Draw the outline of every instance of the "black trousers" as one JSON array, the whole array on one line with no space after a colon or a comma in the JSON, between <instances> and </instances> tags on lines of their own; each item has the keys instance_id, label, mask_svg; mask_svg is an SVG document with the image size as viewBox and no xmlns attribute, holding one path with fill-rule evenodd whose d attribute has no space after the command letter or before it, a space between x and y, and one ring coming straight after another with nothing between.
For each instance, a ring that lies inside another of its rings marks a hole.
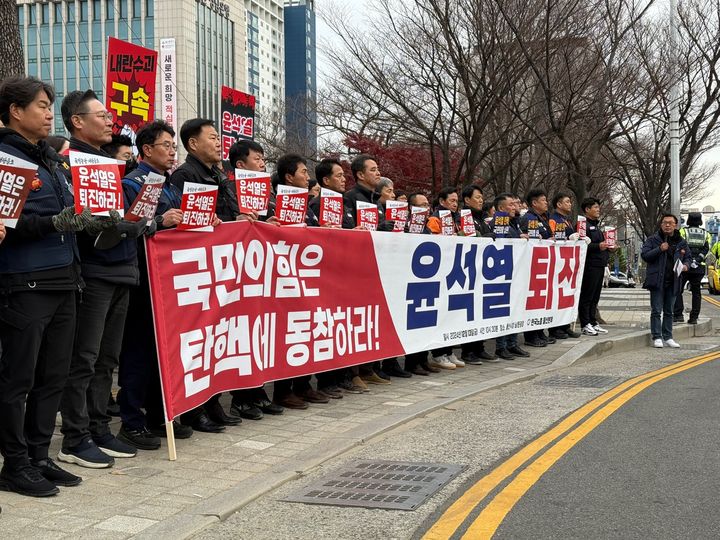
<instances>
[{"instance_id":1,"label":"black trousers","mask_svg":"<svg viewBox=\"0 0 720 540\"><path fill-rule=\"evenodd\" d=\"M588 324L597 325L596 314L599 301L602 290L602 285L604 274L604 267L585 267L579 302L579 315L581 327L585 327Z\"/></svg>"},{"instance_id":2,"label":"black trousers","mask_svg":"<svg viewBox=\"0 0 720 540\"><path fill-rule=\"evenodd\" d=\"M67 376L72 352L76 310L75 291L24 291L10 294L0 299L0 342L2 346L2 355L0 359L0 450L4 458L5 467L13 468L28 463L29 459L44 459L48 457L48 450L55 425L56 414Z\"/></svg>"},{"instance_id":3,"label":"black trousers","mask_svg":"<svg viewBox=\"0 0 720 540\"><path fill-rule=\"evenodd\" d=\"M677 317L683 316L684 308L684 304L682 290L683 292L688 281L690 283L691 297L691 304L690 319L697 319L700 313L702 300L701 291L701 281L704 274L702 273L696 273L684 272L682 275L682 286L680 292L676 297L674 309L674 315Z\"/></svg>"},{"instance_id":4,"label":"black trousers","mask_svg":"<svg viewBox=\"0 0 720 540\"><path fill-rule=\"evenodd\" d=\"M60 407L62 417L63 449L72 448L91 436L96 438L110 434L109 424L112 418L107 414L107 405L112 386L112 372L118 365L129 299L129 286L115 284L102 280L87 278L81 301L77 305L77 312L75 338L68 377L62 396Z\"/></svg>"},{"instance_id":5,"label":"black trousers","mask_svg":"<svg viewBox=\"0 0 720 540\"><path fill-rule=\"evenodd\" d=\"M158 426L164 424L164 409L162 398L160 379L153 324L152 310L147 281L147 277L141 273L141 287L131 289L120 358L119 375L120 391L117 398L123 424L132 429L141 429L147 426Z\"/></svg>"},{"instance_id":6,"label":"black trousers","mask_svg":"<svg viewBox=\"0 0 720 540\"><path fill-rule=\"evenodd\" d=\"M484 340L478 340L480 341L469 342L461 344L461 353L463 357L467 356L471 352L477 355L484 352Z\"/></svg>"},{"instance_id":7,"label":"black trousers","mask_svg":"<svg viewBox=\"0 0 720 540\"><path fill-rule=\"evenodd\" d=\"M412 371L416 367L423 364L427 362L428 358L428 351L422 351L420 352L412 353L405 355L405 362L404 369L408 371Z\"/></svg>"}]
</instances>

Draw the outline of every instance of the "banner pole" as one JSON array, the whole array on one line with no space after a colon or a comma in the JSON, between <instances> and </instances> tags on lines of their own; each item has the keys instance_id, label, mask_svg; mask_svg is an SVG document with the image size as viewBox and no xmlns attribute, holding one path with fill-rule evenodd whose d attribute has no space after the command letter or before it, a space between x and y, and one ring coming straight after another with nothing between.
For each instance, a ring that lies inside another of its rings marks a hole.
<instances>
[{"instance_id":1,"label":"banner pole","mask_svg":"<svg viewBox=\"0 0 720 540\"><path fill-rule=\"evenodd\" d=\"M168 446L168 453L170 461L177 461L177 455L174 434L174 428L173 423L174 422L170 421L165 423Z\"/></svg>"}]
</instances>

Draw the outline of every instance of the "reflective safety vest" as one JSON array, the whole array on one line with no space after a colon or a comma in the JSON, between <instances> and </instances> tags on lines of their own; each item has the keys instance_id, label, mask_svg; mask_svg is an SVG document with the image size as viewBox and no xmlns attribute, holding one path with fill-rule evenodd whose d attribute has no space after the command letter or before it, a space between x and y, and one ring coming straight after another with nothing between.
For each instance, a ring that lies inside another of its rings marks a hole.
<instances>
[{"instance_id":1,"label":"reflective safety vest","mask_svg":"<svg viewBox=\"0 0 720 540\"><path fill-rule=\"evenodd\" d=\"M705 229L698 227L684 227L680 232L685 239L692 253L693 257L699 264L703 265L705 264L703 260L698 260L699 257L703 248L708 241L708 234Z\"/></svg>"}]
</instances>

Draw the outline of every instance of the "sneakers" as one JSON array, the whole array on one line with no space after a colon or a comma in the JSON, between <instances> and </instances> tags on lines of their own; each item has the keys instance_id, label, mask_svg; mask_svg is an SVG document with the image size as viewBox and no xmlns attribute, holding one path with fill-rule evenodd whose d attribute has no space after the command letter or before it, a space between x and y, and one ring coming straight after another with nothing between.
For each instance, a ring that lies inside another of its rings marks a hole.
<instances>
[{"instance_id":1,"label":"sneakers","mask_svg":"<svg viewBox=\"0 0 720 540\"><path fill-rule=\"evenodd\" d=\"M58 455L58 460L62 462L75 464L86 468L99 469L112 467L114 464L114 458L103 452L92 439L88 439L73 447L61 449Z\"/></svg>"},{"instance_id":2,"label":"sneakers","mask_svg":"<svg viewBox=\"0 0 720 540\"><path fill-rule=\"evenodd\" d=\"M597 336L598 332L596 331L595 327L590 324L587 324L587 325L583 327L581 332L583 336L584 335L593 336Z\"/></svg>"},{"instance_id":3,"label":"sneakers","mask_svg":"<svg viewBox=\"0 0 720 540\"><path fill-rule=\"evenodd\" d=\"M41 460L29 460L33 468L37 469L44 478L56 486L70 487L79 485L82 481L82 478L62 469L50 458L46 458Z\"/></svg>"},{"instance_id":4,"label":"sneakers","mask_svg":"<svg viewBox=\"0 0 720 540\"><path fill-rule=\"evenodd\" d=\"M652 346L656 348L663 348L664 346L662 339L654 339L653 342Z\"/></svg>"},{"instance_id":5,"label":"sneakers","mask_svg":"<svg viewBox=\"0 0 720 540\"><path fill-rule=\"evenodd\" d=\"M450 353L452 354L447 355L447 359L453 364L457 367L465 367L465 362L457 357L454 353Z\"/></svg>"},{"instance_id":6,"label":"sneakers","mask_svg":"<svg viewBox=\"0 0 720 540\"><path fill-rule=\"evenodd\" d=\"M134 429L123 425L117 435L118 439L136 448L144 450L156 450L160 448L161 444L160 438L155 435L145 427L138 429Z\"/></svg>"},{"instance_id":7,"label":"sneakers","mask_svg":"<svg viewBox=\"0 0 720 540\"><path fill-rule=\"evenodd\" d=\"M439 356L441 357L433 357L428 361L429 365L441 369L452 370L456 369L456 365L450 361L448 357L444 355Z\"/></svg>"},{"instance_id":8,"label":"sneakers","mask_svg":"<svg viewBox=\"0 0 720 540\"><path fill-rule=\"evenodd\" d=\"M671 338L669 339L664 341L664 344L672 348L680 348L680 344L675 341L675 340Z\"/></svg>"},{"instance_id":9,"label":"sneakers","mask_svg":"<svg viewBox=\"0 0 720 540\"><path fill-rule=\"evenodd\" d=\"M609 331L605 329L600 326L601 325L595 324L597 325L593 325L593 329L599 334L607 334L608 332Z\"/></svg>"},{"instance_id":10,"label":"sneakers","mask_svg":"<svg viewBox=\"0 0 720 540\"><path fill-rule=\"evenodd\" d=\"M44 497L56 495L59 491L58 487L44 476L39 469L28 464L15 468L10 468L5 465L0 472L0 490L14 492L23 495L37 497Z\"/></svg>"},{"instance_id":11,"label":"sneakers","mask_svg":"<svg viewBox=\"0 0 720 540\"><path fill-rule=\"evenodd\" d=\"M137 456L137 449L118 440L115 436L109 433L104 436L95 438L92 439L99 449L107 455L114 458L131 458Z\"/></svg>"}]
</instances>

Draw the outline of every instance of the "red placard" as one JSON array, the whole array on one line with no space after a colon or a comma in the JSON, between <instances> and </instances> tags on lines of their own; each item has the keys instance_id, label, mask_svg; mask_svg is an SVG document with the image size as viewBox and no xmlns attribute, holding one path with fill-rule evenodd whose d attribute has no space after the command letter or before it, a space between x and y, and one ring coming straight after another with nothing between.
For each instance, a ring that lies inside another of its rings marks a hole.
<instances>
[{"instance_id":1,"label":"red placard","mask_svg":"<svg viewBox=\"0 0 720 540\"><path fill-rule=\"evenodd\" d=\"M584 238L587 236L586 231L586 218L583 216L578 216L577 227L576 226L577 234L578 232L580 238Z\"/></svg>"},{"instance_id":2,"label":"red placard","mask_svg":"<svg viewBox=\"0 0 720 540\"><path fill-rule=\"evenodd\" d=\"M136 132L143 124L154 120L154 109L156 86L157 52L125 41L110 37L108 47L107 79L106 86L106 107L113 115L113 132L120 133L125 126L127 131Z\"/></svg>"},{"instance_id":3,"label":"red placard","mask_svg":"<svg viewBox=\"0 0 720 540\"><path fill-rule=\"evenodd\" d=\"M177 227L178 230L190 230L204 232L210 232L214 230L212 223L214 219L218 192L218 186L213 186L188 182L185 182L183 192L181 205L182 217L182 221Z\"/></svg>"},{"instance_id":4,"label":"red placard","mask_svg":"<svg viewBox=\"0 0 720 540\"><path fill-rule=\"evenodd\" d=\"M465 236L476 236L477 233L472 215L472 209L461 209L460 214L461 228Z\"/></svg>"},{"instance_id":5,"label":"red placard","mask_svg":"<svg viewBox=\"0 0 720 540\"><path fill-rule=\"evenodd\" d=\"M617 247L617 229L613 227L605 229L605 239L608 248L613 249Z\"/></svg>"},{"instance_id":6,"label":"red placard","mask_svg":"<svg viewBox=\"0 0 720 540\"><path fill-rule=\"evenodd\" d=\"M116 159L70 150L69 157L72 174L76 213L81 213L84 208L88 208L93 215L109 216L109 210L115 210L122 216L124 212L124 202L121 178Z\"/></svg>"},{"instance_id":7,"label":"red placard","mask_svg":"<svg viewBox=\"0 0 720 540\"><path fill-rule=\"evenodd\" d=\"M287 225L296 225L305 223L307 207L308 189L294 186L279 185L277 189L275 215L280 224Z\"/></svg>"},{"instance_id":8,"label":"red placard","mask_svg":"<svg viewBox=\"0 0 720 540\"><path fill-rule=\"evenodd\" d=\"M429 216L429 209L427 208L412 206L410 214L410 222L408 226L408 232L417 234L424 233L425 225Z\"/></svg>"},{"instance_id":9,"label":"red placard","mask_svg":"<svg viewBox=\"0 0 720 540\"><path fill-rule=\"evenodd\" d=\"M37 165L0 151L0 217L6 227L15 228L37 173Z\"/></svg>"},{"instance_id":10,"label":"red placard","mask_svg":"<svg viewBox=\"0 0 720 540\"><path fill-rule=\"evenodd\" d=\"M441 223L441 235L451 236L455 234L455 229L451 211L449 210L439 210L439 216Z\"/></svg>"},{"instance_id":11,"label":"red placard","mask_svg":"<svg viewBox=\"0 0 720 540\"><path fill-rule=\"evenodd\" d=\"M238 140L244 139L249 140L254 139L255 96L242 92L226 86L222 86L221 91L221 123L222 159L227 160L230 147Z\"/></svg>"},{"instance_id":12,"label":"red placard","mask_svg":"<svg viewBox=\"0 0 720 540\"><path fill-rule=\"evenodd\" d=\"M322 188L320 198L320 208L319 223L321 226L342 227L343 207L343 199L342 194L326 188Z\"/></svg>"},{"instance_id":13,"label":"red placard","mask_svg":"<svg viewBox=\"0 0 720 540\"><path fill-rule=\"evenodd\" d=\"M356 204L357 217L357 221L356 225L362 228L373 231L377 229L379 221L379 214L377 205L358 200Z\"/></svg>"},{"instance_id":14,"label":"red placard","mask_svg":"<svg viewBox=\"0 0 720 540\"><path fill-rule=\"evenodd\" d=\"M262 172L251 171L240 169L235 169L235 179L238 203L241 214L255 212L262 216L268 215L267 214L271 189L271 178L268 173Z\"/></svg>"},{"instance_id":15,"label":"red placard","mask_svg":"<svg viewBox=\"0 0 720 540\"><path fill-rule=\"evenodd\" d=\"M164 176L151 172L147 176L141 189L125 216L126 220L134 222L144 219L153 219L155 216L159 200L165 180Z\"/></svg>"},{"instance_id":16,"label":"red placard","mask_svg":"<svg viewBox=\"0 0 720 540\"><path fill-rule=\"evenodd\" d=\"M408 203L401 201L386 201L386 209L385 216L386 220L393 221L393 232L404 232L406 224L408 220Z\"/></svg>"}]
</instances>

